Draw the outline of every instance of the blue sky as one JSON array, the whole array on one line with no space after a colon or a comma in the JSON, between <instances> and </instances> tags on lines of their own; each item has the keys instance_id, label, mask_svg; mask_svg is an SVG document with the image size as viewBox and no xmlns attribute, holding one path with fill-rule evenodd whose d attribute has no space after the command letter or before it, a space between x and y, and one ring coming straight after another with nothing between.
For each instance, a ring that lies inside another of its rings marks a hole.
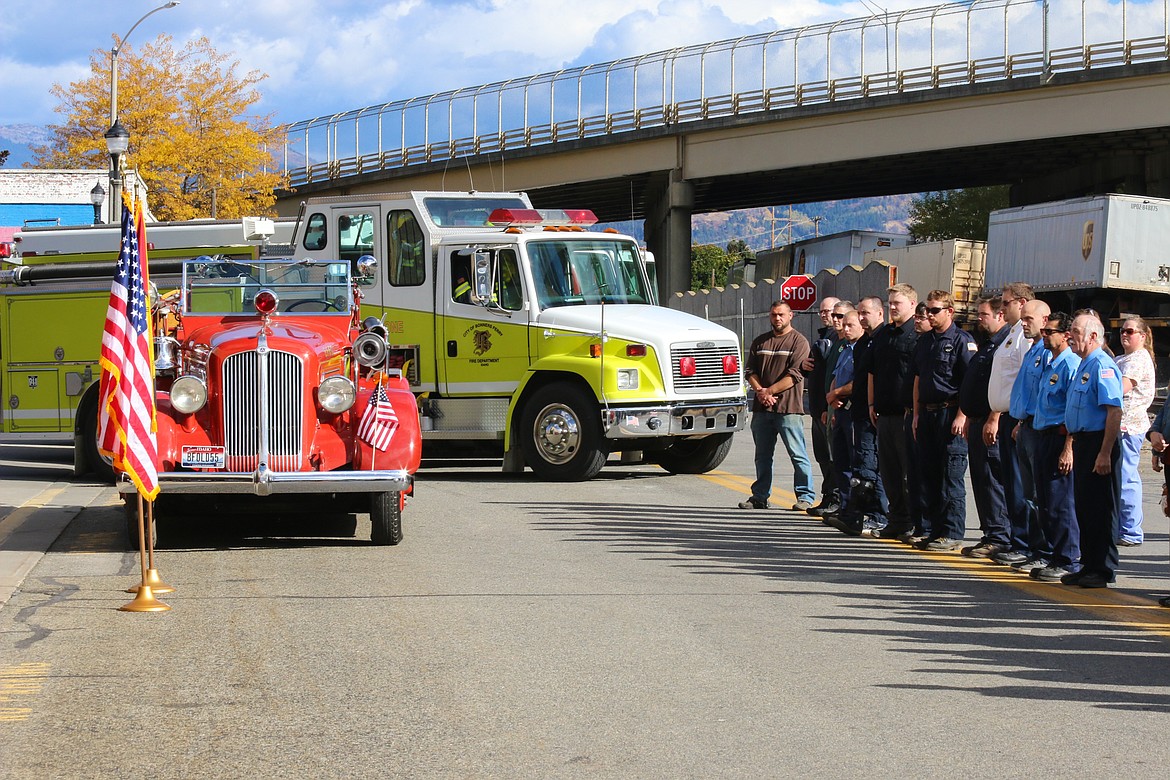
<instances>
[{"instance_id":1,"label":"blue sky","mask_svg":"<svg viewBox=\"0 0 1170 780\"><path fill-rule=\"evenodd\" d=\"M385 102L691 44L871 14L880 7L890 10L931 5L925 0L889 0L880 6L871 0L737 0L719 3L709 0L325 0L184 0L179 6L153 14L135 30L127 43L134 48L164 32L181 42L205 34L220 52L233 54L244 71L255 69L268 74L257 113L272 113L279 124ZM143 14L163 3L159 0L0 0L0 82L4 84L0 126L18 124L45 125L59 120L49 86L87 77L93 50L102 50L107 58L114 34L123 35Z\"/></svg>"}]
</instances>

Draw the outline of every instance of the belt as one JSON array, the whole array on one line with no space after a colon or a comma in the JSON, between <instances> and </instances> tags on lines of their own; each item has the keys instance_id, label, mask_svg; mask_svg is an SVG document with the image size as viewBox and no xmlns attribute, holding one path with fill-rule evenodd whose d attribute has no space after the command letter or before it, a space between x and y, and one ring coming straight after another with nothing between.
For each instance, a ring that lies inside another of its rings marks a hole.
<instances>
[{"instance_id":1,"label":"belt","mask_svg":"<svg viewBox=\"0 0 1170 780\"><path fill-rule=\"evenodd\" d=\"M938 411L955 405L955 402L951 402L933 403L923 404L924 408L929 411Z\"/></svg>"},{"instance_id":2,"label":"belt","mask_svg":"<svg viewBox=\"0 0 1170 780\"><path fill-rule=\"evenodd\" d=\"M1062 437L1067 436L1068 432L1064 424L1057 425L1039 429L1034 429L1037 433L1049 435L1058 435Z\"/></svg>"}]
</instances>

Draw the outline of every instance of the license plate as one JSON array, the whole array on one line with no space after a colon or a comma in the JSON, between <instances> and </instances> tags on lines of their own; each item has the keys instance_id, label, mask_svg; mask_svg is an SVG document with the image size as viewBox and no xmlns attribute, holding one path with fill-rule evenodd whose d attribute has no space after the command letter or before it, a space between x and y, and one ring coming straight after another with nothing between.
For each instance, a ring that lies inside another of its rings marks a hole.
<instances>
[{"instance_id":1,"label":"license plate","mask_svg":"<svg viewBox=\"0 0 1170 780\"><path fill-rule=\"evenodd\" d=\"M218 446L183 446L181 454L181 465L186 468L204 468L223 469L225 465L225 448Z\"/></svg>"}]
</instances>

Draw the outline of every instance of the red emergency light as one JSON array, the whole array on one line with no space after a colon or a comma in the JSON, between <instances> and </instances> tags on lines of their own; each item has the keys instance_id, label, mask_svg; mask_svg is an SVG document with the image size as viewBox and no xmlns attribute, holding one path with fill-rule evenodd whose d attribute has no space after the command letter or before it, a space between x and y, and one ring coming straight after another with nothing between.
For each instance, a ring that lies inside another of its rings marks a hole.
<instances>
[{"instance_id":1,"label":"red emergency light","mask_svg":"<svg viewBox=\"0 0 1170 780\"><path fill-rule=\"evenodd\" d=\"M490 215L488 219L489 224L502 226L513 225L536 225L541 224L542 220L540 213L533 209L496 208Z\"/></svg>"},{"instance_id":2,"label":"red emergency light","mask_svg":"<svg viewBox=\"0 0 1170 780\"><path fill-rule=\"evenodd\" d=\"M680 377L692 377L696 375L697 370L696 361L693 356L684 356L679 358L679 371Z\"/></svg>"},{"instance_id":3,"label":"red emergency light","mask_svg":"<svg viewBox=\"0 0 1170 780\"><path fill-rule=\"evenodd\" d=\"M278 298L275 293L270 290L265 289L259 291L256 296L254 301L254 305L259 314L267 316L271 314L277 310L278 304Z\"/></svg>"},{"instance_id":4,"label":"red emergency light","mask_svg":"<svg viewBox=\"0 0 1170 780\"><path fill-rule=\"evenodd\" d=\"M738 357L734 355L725 355L722 359L722 363L723 373L729 375L738 373L739 368Z\"/></svg>"},{"instance_id":5,"label":"red emergency light","mask_svg":"<svg viewBox=\"0 0 1170 780\"><path fill-rule=\"evenodd\" d=\"M0 242L0 258L9 258L13 255L12 244L8 242Z\"/></svg>"},{"instance_id":6,"label":"red emergency light","mask_svg":"<svg viewBox=\"0 0 1170 780\"><path fill-rule=\"evenodd\" d=\"M490 215L488 219L489 224L500 226L534 225L553 226L590 226L596 224L598 220L594 213L587 209L542 210L530 209L496 208Z\"/></svg>"}]
</instances>

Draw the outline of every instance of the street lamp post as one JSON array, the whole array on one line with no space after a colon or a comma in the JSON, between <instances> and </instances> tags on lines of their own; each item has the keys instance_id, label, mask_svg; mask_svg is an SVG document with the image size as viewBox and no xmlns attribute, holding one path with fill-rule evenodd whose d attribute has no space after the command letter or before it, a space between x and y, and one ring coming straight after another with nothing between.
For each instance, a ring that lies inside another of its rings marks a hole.
<instances>
[{"instance_id":1,"label":"street lamp post","mask_svg":"<svg viewBox=\"0 0 1170 780\"><path fill-rule=\"evenodd\" d=\"M90 192L90 198L94 211L94 225L102 224L102 214L101 216L102 206L106 197L106 191L102 188L100 180Z\"/></svg>"},{"instance_id":2,"label":"street lamp post","mask_svg":"<svg viewBox=\"0 0 1170 780\"><path fill-rule=\"evenodd\" d=\"M141 16L121 38L117 39L111 49L110 117L110 128L105 135L109 147L111 134L118 127L128 138L128 134L118 123L117 89L118 85L118 55L122 46L137 27L150 16L159 11L172 8L180 4L180 0L171 0ZM120 220L120 171L111 146L110 150L111 162L111 192L110 223ZM118 154L126 152L124 146ZM115 185L115 178L119 179Z\"/></svg>"},{"instance_id":3,"label":"street lamp post","mask_svg":"<svg viewBox=\"0 0 1170 780\"><path fill-rule=\"evenodd\" d=\"M122 160L128 148L129 140L129 133L120 122L116 121L104 135L108 152L111 162L111 166L109 174L111 197L110 223L121 221L121 196Z\"/></svg>"}]
</instances>

